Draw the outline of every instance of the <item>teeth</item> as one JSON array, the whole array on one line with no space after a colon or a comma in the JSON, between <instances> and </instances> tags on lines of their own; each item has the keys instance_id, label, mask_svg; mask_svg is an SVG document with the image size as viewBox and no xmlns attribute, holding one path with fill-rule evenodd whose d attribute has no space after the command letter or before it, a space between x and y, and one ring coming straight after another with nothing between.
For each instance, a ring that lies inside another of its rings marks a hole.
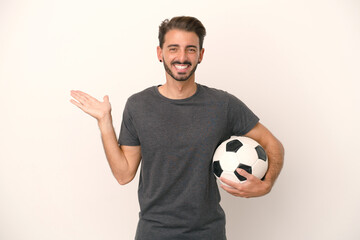
<instances>
[{"instance_id":1,"label":"teeth","mask_svg":"<svg viewBox=\"0 0 360 240\"><path fill-rule=\"evenodd\" d=\"M188 65L176 65L174 66L178 69L184 69L188 67Z\"/></svg>"}]
</instances>

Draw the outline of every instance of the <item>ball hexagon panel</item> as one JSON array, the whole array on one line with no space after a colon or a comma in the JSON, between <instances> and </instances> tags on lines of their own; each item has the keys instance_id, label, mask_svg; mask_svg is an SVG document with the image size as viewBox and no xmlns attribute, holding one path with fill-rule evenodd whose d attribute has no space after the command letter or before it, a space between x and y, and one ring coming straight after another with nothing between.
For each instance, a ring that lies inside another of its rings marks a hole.
<instances>
[{"instance_id":1,"label":"ball hexagon panel","mask_svg":"<svg viewBox=\"0 0 360 240\"><path fill-rule=\"evenodd\" d=\"M256 177L262 179L266 172L268 167L268 162L261 159L260 159L255 162L255 163L252 167L252 174Z\"/></svg>"},{"instance_id":2,"label":"ball hexagon panel","mask_svg":"<svg viewBox=\"0 0 360 240\"><path fill-rule=\"evenodd\" d=\"M238 162L246 165L251 166L255 163L258 158L258 155L253 146L245 145L244 144L240 151L235 152L238 159Z\"/></svg>"},{"instance_id":3,"label":"ball hexagon panel","mask_svg":"<svg viewBox=\"0 0 360 240\"><path fill-rule=\"evenodd\" d=\"M239 164L240 162L238 158L236 153L232 152L224 152L222 155L220 160L219 160L221 168L225 171L229 171L232 172L234 168L236 168Z\"/></svg>"}]
</instances>

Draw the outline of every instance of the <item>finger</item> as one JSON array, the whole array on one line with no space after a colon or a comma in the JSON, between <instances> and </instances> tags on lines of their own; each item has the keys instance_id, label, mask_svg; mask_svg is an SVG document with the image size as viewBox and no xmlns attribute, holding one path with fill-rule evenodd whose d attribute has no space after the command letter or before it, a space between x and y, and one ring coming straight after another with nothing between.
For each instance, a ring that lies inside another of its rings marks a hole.
<instances>
[{"instance_id":1,"label":"finger","mask_svg":"<svg viewBox=\"0 0 360 240\"><path fill-rule=\"evenodd\" d=\"M242 196L242 192L237 189L224 185L220 185L220 187L224 189L224 190L230 194L234 195L235 196Z\"/></svg>"},{"instance_id":2,"label":"finger","mask_svg":"<svg viewBox=\"0 0 360 240\"><path fill-rule=\"evenodd\" d=\"M76 92L82 97L88 100L92 99L96 99L95 98L88 94L79 90Z\"/></svg>"},{"instance_id":3,"label":"finger","mask_svg":"<svg viewBox=\"0 0 360 240\"><path fill-rule=\"evenodd\" d=\"M83 105L80 103L72 99L71 98L70 102L75 105L81 109L83 109Z\"/></svg>"},{"instance_id":4,"label":"finger","mask_svg":"<svg viewBox=\"0 0 360 240\"><path fill-rule=\"evenodd\" d=\"M75 90L77 91L72 91L72 93L83 101L97 101L97 99L86 93L79 90Z\"/></svg>"},{"instance_id":5,"label":"finger","mask_svg":"<svg viewBox=\"0 0 360 240\"><path fill-rule=\"evenodd\" d=\"M232 194L234 194L238 191L237 190L229 186L227 186L223 184L221 184L220 187L224 189L226 191Z\"/></svg>"},{"instance_id":6,"label":"finger","mask_svg":"<svg viewBox=\"0 0 360 240\"><path fill-rule=\"evenodd\" d=\"M253 176L253 175L249 173L245 170L240 168L237 168L236 170L238 174L244 177L248 180L252 178Z\"/></svg>"},{"instance_id":7,"label":"finger","mask_svg":"<svg viewBox=\"0 0 360 240\"><path fill-rule=\"evenodd\" d=\"M109 96L107 95L106 94L103 98L104 102L109 102Z\"/></svg>"},{"instance_id":8,"label":"finger","mask_svg":"<svg viewBox=\"0 0 360 240\"><path fill-rule=\"evenodd\" d=\"M83 103L87 101L87 99L81 91L71 91L71 96L77 100L78 101L82 103Z\"/></svg>"},{"instance_id":9,"label":"finger","mask_svg":"<svg viewBox=\"0 0 360 240\"><path fill-rule=\"evenodd\" d=\"M223 177L220 177L221 182L222 182L233 188L237 188L238 187L238 183L235 182Z\"/></svg>"}]
</instances>

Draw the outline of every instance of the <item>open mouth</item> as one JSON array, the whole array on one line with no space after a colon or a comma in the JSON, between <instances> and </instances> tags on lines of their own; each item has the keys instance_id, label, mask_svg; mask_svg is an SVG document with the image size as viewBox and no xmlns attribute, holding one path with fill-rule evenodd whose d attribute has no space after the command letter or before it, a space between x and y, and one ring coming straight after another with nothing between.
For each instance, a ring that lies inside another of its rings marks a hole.
<instances>
[{"instance_id":1,"label":"open mouth","mask_svg":"<svg viewBox=\"0 0 360 240\"><path fill-rule=\"evenodd\" d=\"M175 62L172 64L177 71L177 72L181 74L182 73L186 73L189 68L190 70L191 64L192 63L186 62L182 63L178 62Z\"/></svg>"},{"instance_id":2,"label":"open mouth","mask_svg":"<svg viewBox=\"0 0 360 240\"><path fill-rule=\"evenodd\" d=\"M175 68L179 70L183 70L188 68L191 66L188 64L174 64Z\"/></svg>"}]
</instances>

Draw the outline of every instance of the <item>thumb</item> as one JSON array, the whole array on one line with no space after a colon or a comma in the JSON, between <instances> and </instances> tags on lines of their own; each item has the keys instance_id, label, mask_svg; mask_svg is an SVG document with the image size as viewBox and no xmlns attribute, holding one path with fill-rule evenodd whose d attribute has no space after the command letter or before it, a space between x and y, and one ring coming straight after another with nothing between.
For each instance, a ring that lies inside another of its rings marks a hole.
<instances>
[{"instance_id":1,"label":"thumb","mask_svg":"<svg viewBox=\"0 0 360 240\"><path fill-rule=\"evenodd\" d=\"M107 95L106 94L103 98L104 102L109 102L109 96Z\"/></svg>"}]
</instances>

